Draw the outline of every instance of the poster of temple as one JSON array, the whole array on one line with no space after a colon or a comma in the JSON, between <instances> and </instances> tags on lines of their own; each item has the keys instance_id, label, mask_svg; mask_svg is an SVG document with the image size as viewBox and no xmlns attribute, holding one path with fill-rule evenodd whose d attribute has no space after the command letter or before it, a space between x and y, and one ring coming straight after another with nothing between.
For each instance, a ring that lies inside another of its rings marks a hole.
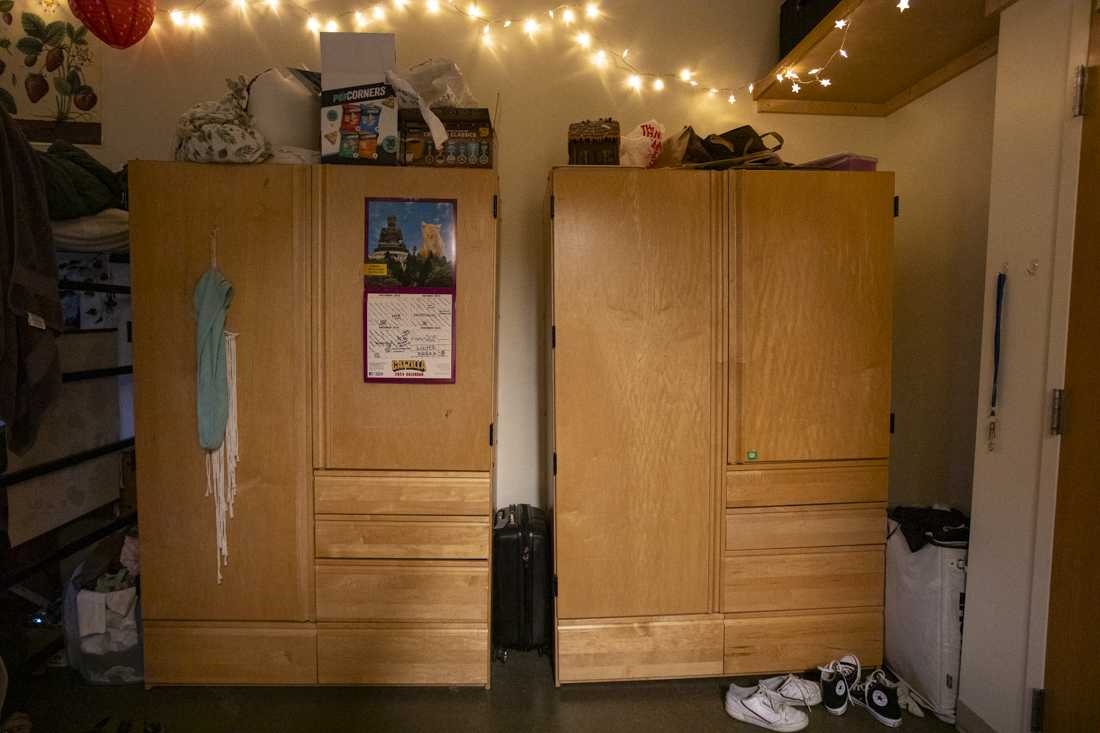
<instances>
[{"instance_id":1,"label":"poster of temple","mask_svg":"<svg viewBox=\"0 0 1100 733\"><path fill-rule=\"evenodd\" d=\"M457 200L367 198L363 273L364 281L364 382L452 383L456 380L454 366Z\"/></svg>"},{"instance_id":2,"label":"poster of temple","mask_svg":"<svg viewBox=\"0 0 1100 733\"><path fill-rule=\"evenodd\" d=\"M73 143L99 145L102 141L99 91L102 65L101 56L105 48L69 10L66 3L55 0L0 0L0 106L13 117L30 142L52 142L60 138Z\"/></svg>"},{"instance_id":3,"label":"poster of temple","mask_svg":"<svg viewBox=\"0 0 1100 733\"><path fill-rule=\"evenodd\" d=\"M457 202L452 200L367 199L367 238L365 274L369 287L453 288L455 284L455 237Z\"/></svg>"}]
</instances>

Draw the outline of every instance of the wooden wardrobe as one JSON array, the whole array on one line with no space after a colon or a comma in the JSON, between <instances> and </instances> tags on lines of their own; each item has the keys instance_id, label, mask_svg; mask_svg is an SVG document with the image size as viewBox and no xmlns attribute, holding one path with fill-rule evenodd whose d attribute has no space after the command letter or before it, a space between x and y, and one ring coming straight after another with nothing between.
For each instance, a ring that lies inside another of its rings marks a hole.
<instances>
[{"instance_id":1,"label":"wooden wardrobe","mask_svg":"<svg viewBox=\"0 0 1100 733\"><path fill-rule=\"evenodd\" d=\"M850 652L869 665L881 663L885 517L889 444L892 293L893 174L804 171L700 171L570 167L551 174L554 508L558 683L802 671Z\"/></svg>"},{"instance_id":2,"label":"wooden wardrobe","mask_svg":"<svg viewBox=\"0 0 1100 733\"><path fill-rule=\"evenodd\" d=\"M489 684L490 524L493 508L496 333L497 180L493 172L343 166L203 165L136 161L130 167L134 318L135 409L147 684ZM365 198L457 199L456 252L455 384L394 384L363 381L363 306ZM216 264L234 286L226 329L238 333L239 487L235 515L229 522L229 561L217 583L213 503L205 492L204 456L197 443L193 287L212 261L211 233L216 233Z\"/></svg>"}]
</instances>

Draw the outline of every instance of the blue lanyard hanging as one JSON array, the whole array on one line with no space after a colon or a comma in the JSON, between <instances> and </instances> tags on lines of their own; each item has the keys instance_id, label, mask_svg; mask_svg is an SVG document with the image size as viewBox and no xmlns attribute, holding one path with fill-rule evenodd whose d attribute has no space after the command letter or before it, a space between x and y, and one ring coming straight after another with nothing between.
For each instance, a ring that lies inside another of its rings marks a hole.
<instances>
[{"instance_id":1,"label":"blue lanyard hanging","mask_svg":"<svg viewBox=\"0 0 1100 733\"><path fill-rule=\"evenodd\" d=\"M996 447L998 422L997 412L1000 366L1002 321L1007 277L1006 273L1002 271L997 275L996 286L995 319L993 353L993 375L991 393L991 400L987 436L987 448L991 453Z\"/></svg>"}]
</instances>

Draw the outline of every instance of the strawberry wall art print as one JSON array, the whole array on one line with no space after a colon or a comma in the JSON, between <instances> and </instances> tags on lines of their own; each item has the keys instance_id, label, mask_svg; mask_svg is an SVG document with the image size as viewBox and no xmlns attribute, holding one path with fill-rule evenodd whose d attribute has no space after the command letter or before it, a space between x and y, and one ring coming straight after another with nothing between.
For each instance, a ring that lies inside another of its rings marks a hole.
<instances>
[{"instance_id":1,"label":"strawberry wall art print","mask_svg":"<svg viewBox=\"0 0 1100 733\"><path fill-rule=\"evenodd\" d=\"M99 90L103 44L57 0L0 0L0 106L15 118L29 140L33 142L51 142L62 139L79 144L102 144Z\"/></svg>"}]
</instances>

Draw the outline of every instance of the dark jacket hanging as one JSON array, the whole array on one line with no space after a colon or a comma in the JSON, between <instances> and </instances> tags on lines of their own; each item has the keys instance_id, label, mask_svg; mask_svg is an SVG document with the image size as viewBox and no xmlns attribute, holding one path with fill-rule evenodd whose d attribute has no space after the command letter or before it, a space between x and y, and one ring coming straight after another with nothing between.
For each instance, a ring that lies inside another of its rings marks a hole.
<instances>
[{"instance_id":1,"label":"dark jacket hanging","mask_svg":"<svg viewBox=\"0 0 1100 733\"><path fill-rule=\"evenodd\" d=\"M9 449L21 455L34 444L41 415L60 392L60 365L55 337L62 329L62 317L58 289L58 277L42 171L37 156L9 115L0 109L0 419L7 423Z\"/></svg>"}]
</instances>

